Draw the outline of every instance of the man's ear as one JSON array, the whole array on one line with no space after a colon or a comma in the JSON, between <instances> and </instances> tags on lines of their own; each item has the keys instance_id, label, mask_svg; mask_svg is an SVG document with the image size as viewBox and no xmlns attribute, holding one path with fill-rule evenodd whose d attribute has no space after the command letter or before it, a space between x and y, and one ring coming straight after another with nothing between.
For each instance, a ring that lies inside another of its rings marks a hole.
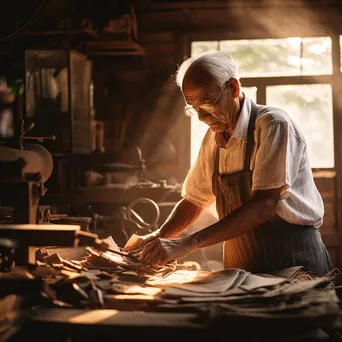
<instances>
[{"instance_id":1,"label":"man's ear","mask_svg":"<svg viewBox=\"0 0 342 342\"><path fill-rule=\"evenodd\" d=\"M232 90L232 94L233 98L237 98L240 94L240 84L238 80L234 78L231 78L229 82Z\"/></svg>"}]
</instances>

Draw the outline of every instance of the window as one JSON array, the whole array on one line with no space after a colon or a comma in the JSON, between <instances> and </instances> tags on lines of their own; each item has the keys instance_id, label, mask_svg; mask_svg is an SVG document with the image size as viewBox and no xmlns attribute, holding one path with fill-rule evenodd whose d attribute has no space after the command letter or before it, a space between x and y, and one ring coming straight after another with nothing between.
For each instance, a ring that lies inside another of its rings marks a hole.
<instances>
[{"instance_id":1,"label":"window","mask_svg":"<svg viewBox=\"0 0 342 342\"><path fill-rule=\"evenodd\" d=\"M212 50L218 50L228 53L232 56L239 67L240 77L261 77L284 76L317 75L327 75L332 74L332 60L331 51L332 43L330 37L312 37L308 38L292 37L293 38L273 39L261 39L241 40L202 41L192 42L191 49L193 55Z\"/></svg>"},{"instance_id":2,"label":"window","mask_svg":"<svg viewBox=\"0 0 342 342\"><path fill-rule=\"evenodd\" d=\"M306 139L309 157L312 166L316 168L330 168L334 167L333 117L332 108L332 89L330 84L312 84L308 85L298 85L268 86L266 89L267 104L284 109L294 120L300 129Z\"/></svg>"},{"instance_id":3,"label":"window","mask_svg":"<svg viewBox=\"0 0 342 342\"><path fill-rule=\"evenodd\" d=\"M277 39L226 40L208 41L193 41L191 45L191 54L195 55L210 50L219 50L229 53L234 59L239 69L243 91L254 101L284 109L291 116L302 132L307 142L309 156L312 168L333 168L335 163L334 158L333 114L332 101L332 88L326 75L332 75L332 42L331 37L292 37ZM207 129L206 125L198 121L197 117L191 117L191 164L195 160L203 137ZM328 82L321 82L323 75Z\"/></svg>"}]
</instances>

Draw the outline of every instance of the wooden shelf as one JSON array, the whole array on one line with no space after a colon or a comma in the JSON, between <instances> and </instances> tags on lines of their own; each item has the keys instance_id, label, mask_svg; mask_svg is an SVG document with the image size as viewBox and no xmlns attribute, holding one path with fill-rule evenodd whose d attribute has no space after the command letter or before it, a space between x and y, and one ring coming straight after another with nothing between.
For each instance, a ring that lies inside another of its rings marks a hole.
<instances>
[{"instance_id":1,"label":"wooden shelf","mask_svg":"<svg viewBox=\"0 0 342 342\"><path fill-rule=\"evenodd\" d=\"M64 205L68 202L68 206L82 206L91 203L103 204L114 203L129 203L139 198L148 198L157 202L163 201L172 202L178 202L181 198L180 191L173 191L172 188L165 188L160 186L152 187L127 187L120 185L111 184L106 186L86 187L79 187L73 193L59 194L47 194L41 198L41 204L47 204Z\"/></svg>"}]
</instances>

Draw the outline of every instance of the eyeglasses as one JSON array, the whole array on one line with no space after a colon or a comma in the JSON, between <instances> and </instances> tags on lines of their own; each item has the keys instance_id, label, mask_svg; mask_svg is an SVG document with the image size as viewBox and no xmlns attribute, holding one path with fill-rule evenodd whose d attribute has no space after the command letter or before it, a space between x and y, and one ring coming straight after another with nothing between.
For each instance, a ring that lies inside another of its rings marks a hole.
<instances>
[{"instance_id":1,"label":"eyeglasses","mask_svg":"<svg viewBox=\"0 0 342 342\"><path fill-rule=\"evenodd\" d=\"M199 105L195 106L188 104L184 107L184 113L189 116L198 115L199 110L201 110L207 113L211 113L210 114L214 111L214 107L218 101L229 80L225 82L224 83L220 91L214 101L210 104L211 103L206 103Z\"/></svg>"}]
</instances>

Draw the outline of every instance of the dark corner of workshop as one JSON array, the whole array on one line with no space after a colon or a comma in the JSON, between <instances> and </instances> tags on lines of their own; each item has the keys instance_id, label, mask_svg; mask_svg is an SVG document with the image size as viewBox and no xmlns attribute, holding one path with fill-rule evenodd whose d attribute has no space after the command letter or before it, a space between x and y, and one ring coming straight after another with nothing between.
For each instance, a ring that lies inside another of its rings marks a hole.
<instances>
[{"instance_id":1,"label":"dark corner of workshop","mask_svg":"<svg viewBox=\"0 0 342 342\"><path fill-rule=\"evenodd\" d=\"M15 0L1 5L0 16L0 341L105 341L117 339L221 341L342 341L341 299L342 292L342 134L338 133L342 123L342 2L338 0L215 0L40 0L24 1Z\"/></svg>"}]
</instances>

